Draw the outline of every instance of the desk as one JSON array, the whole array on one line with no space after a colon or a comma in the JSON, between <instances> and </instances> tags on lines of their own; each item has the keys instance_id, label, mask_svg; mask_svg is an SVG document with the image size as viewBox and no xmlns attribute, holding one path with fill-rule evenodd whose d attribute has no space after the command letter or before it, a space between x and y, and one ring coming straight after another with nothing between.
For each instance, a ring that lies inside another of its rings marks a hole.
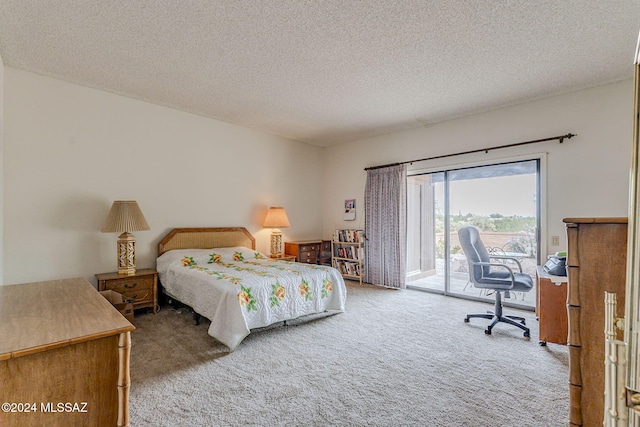
<instances>
[{"instance_id":1,"label":"desk","mask_svg":"<svg viewBox=\"0 0 640 427\"><path fill-rule=\"evenodd\" d=\"M135 328L86 280L78 278L25 284L0 286L0 387L0 402L27 403L35 405L30 412L0 412L0 425L9 427L22 426L128 426L130 332ZM70 411L64 406L66 402L77 405ZM59 403L63 404L63 411L59 410Z\"/></svg>"},{"instance_id":2,"label":"desk","mask_svg":"<svg viewBox=\"0 0 640 427\"><path fill-rule=\"evenodd\" d=\"M545 345L549 342L563 345L567 344L568 329L567 300L567 276L551 276L539 265L536 270L537 284L536 313L539 319L539 340L541 345Z\"/></svg>"}]
</instances>

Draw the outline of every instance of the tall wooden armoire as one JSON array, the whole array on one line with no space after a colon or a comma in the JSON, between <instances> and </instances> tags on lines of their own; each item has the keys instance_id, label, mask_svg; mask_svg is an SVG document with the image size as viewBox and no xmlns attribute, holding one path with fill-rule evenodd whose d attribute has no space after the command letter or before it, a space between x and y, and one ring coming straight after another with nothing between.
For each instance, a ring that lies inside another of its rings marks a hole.
<instances>
[{"instance_id":1,"label":"tall wooden armoire","mask_svg":"<svg viewBox=\"0 0 640 427\"><path fill-rule=\"evenodd\" d=\"M568 325L570 411L569 418L571 426L601 427L603 423L604 409L605 306L605 291L617 293L617 317L624 317L627 243L627 218L567 218L563 220L566 224L568 243L568 290L567 299ZM624 338L620 332L619 340Z\"/></svg>"}]
</instances>

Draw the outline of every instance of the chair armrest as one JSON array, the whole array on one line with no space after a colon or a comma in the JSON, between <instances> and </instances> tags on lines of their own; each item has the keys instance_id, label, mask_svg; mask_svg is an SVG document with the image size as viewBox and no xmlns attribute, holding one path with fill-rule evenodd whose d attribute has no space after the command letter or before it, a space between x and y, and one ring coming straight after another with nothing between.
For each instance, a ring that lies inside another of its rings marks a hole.
<instances>
[{"instance_id":1,"label":"chair armrest","mask_svg":"<svg viewBox=\"0 0 640 427\"><path fill-rule=\"evenodd\" d=\"M515 262L518 266L520 274L521 273L523 272L522 267L520 262L517 258L508 256L504 256L490 255L490 258L495 259L511 260Z\"/></svg>"},{"instance_id":2,"label":"chair armrest","mask_svg":"<svg viewBox=\"0 0 640 427\"><path fill-rule=\"evenodd\" d=\"M509 273L510 275L511 285L502 287L501 285L496 285L501 287L499 288L501 289L506 289L504 290L513 289L515 286L515 277L512 269L508 266L502 263L495 263L479 262L475 262L471 261L469 262L473 265L494 267L506 269Z\"/></svg>"}]
</instances>

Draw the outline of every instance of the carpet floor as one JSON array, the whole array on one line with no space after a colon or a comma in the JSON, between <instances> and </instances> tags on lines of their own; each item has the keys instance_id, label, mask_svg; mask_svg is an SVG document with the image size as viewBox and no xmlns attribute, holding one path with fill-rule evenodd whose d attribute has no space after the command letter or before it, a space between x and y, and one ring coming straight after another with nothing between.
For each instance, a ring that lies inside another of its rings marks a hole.
<instances>
[{"instance_id":1,"label":"carpet floor","mask_svg":"<svg viewBox=\"0 0 640 427\"><path fill-rule=\"evenodd\" d=\"M567 426L569 412L567 347L558 345L539 346L537 322L534 313L506 309L506 314L522 314L531 329L531 339L525 339L519 329L503 324L496 325L490 337L483 332L487 321L478 319L463 323L465 314L486 312L489 305L411 290L397 291L349 282L345 313L291 322L286 326L269 327L249 335L233 353L207 334L208 320L195 327L190 310L164 307L156 314L135 314L136 331L132 332L130 418L131 426L341 426L544 427Z\"/></svg>"}]
</instances>

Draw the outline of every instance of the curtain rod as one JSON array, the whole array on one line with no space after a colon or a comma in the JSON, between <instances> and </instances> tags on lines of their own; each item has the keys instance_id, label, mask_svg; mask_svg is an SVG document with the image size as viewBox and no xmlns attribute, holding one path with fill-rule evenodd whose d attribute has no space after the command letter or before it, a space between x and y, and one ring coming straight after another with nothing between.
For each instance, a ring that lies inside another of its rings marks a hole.
<instances>
[{"instance_id":1,"label":"curtain rod","mask_svg":"<svg viewBox=\"0 0 640 427\"><path fill-rule=\"evenodd\" d=\"M488 153L491 150L501 149L524 145L556 140L563 144L564 139L570 139L577 134L567 133L569 134L530 141L509 144L498 146L460 152L413 160L382 165L364 168L365 171L405 164L450 157L475 153L482 152Z\"/></svg>"}]
</instances>

